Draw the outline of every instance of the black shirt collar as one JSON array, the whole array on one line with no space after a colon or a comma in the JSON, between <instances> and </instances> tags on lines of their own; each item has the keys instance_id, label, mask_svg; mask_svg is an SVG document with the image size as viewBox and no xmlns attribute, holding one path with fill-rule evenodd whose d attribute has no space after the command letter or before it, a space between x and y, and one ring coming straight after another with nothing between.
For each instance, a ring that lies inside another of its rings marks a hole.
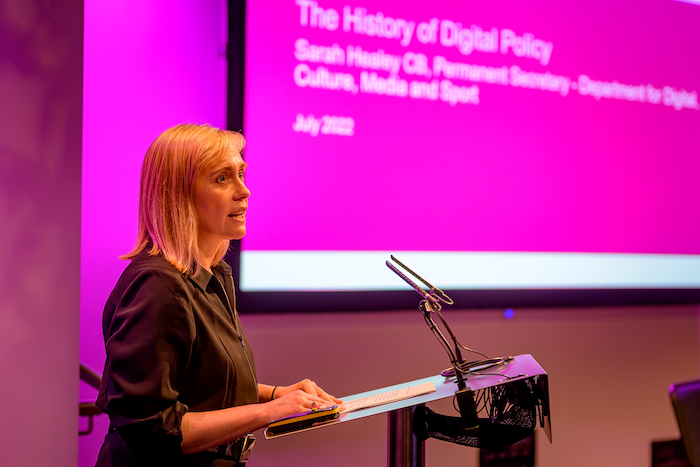
<instances>
[{"instance_id":1,"label":"black shirt collar","mask_svg":"<svg viewBox=\"0 0 700 467\"><path fill-rule=\"evenodd\" d=\"M199 268L199 273L195 276L190 278L191 282L192 281L203 291L207 289L207 286L213 275L212 273L203 268Z\"/></svg>"},{"instance_id":2,"label":"black shirt collar","mask_svg":"<svg viewBox=\"0 0 700 467\"><path fill-rule=\"evenodd\" d=\"M213 276L213 274L205 269L201 267L199 273L196 277L191 277L192 281L203 290L206 290L208 284ZM219 273L220 276L225 278L226 276L231 275L232 271L231 267L223 260L220 260L218 264L212 267L213 270Z\"/></svg>"}]
</instances>

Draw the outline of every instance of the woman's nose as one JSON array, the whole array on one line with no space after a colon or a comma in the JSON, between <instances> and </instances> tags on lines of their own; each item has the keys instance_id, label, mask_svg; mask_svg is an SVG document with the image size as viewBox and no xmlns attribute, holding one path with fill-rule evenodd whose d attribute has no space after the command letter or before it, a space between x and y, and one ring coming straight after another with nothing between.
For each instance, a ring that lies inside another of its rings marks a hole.
<instances>
[{"instance_id":1,"label":"woman's nose","mask_svg":"<svg viewBox=\"0 0 700 467\"><path fill-rule=\"evenodd\" d=\"M249 197L251 193L243 181L242 182L241 180L240 185L236 191L235 195L235 199L244 199Z\"/></svg>"}]
</instances>

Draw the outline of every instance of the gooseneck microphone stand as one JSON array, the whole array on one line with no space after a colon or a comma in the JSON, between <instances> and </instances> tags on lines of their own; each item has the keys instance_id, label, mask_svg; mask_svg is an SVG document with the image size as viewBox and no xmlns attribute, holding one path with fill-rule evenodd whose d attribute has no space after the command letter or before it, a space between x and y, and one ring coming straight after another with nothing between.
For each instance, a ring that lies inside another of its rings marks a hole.
<instances>
[{"instance_id":1,"label":"gooseneck microphone stand","mask_svg":"<svg viewBox=\"0 0 700 467\"><path fill-rule=\"evenodd\" d=\"M464 424L465 431L476 433L479 429L479 423L473 391L467 387L461 366L464 361L461 354L460 347L456 337L443 317L440 312L442 308L441 302L451 306L455 302L441 290L428 282L392 255L391 260L426 286L428 292L414 282L389 261L386 261L386 265L417 292L424 299L419 302L418 307L430 329L447 352L454 370L454 374L457 382L458 390L455 394L461 418ZM447 339L435 322L432 317L432 313L436 313L440 318L454 345L453 350Z\"/></svg>"}]
</instances>

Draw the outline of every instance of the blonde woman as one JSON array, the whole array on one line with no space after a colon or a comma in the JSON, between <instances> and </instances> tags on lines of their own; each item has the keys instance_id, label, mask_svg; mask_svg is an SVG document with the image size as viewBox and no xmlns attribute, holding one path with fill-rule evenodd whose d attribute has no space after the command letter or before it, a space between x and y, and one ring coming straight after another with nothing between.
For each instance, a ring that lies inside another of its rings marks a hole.
<instances>
[{"instance_id":1,"label":"blonde woman","mask_svg":"<svg viewBox=\"0 0 700 467\"><path fill-rule=\"evenodd\" d=\"M183 465L235 466L246 461L246 435L282 417L341 402L307 379L289 386L272 386L257 382L253 357L237 314L231 268L222 260L231 239L240 239L246 234L246 214L250 193L244 182L246 164L241 157L245 142L240 134L202 125L180 125L164 131L147 150L141 176L138 235L135 248L123 258L131 260L107 301L104 312L103 327L107 357L97 405L110 416L110 427L98 459L97 466Z\"/></svg>"}]
</instances>

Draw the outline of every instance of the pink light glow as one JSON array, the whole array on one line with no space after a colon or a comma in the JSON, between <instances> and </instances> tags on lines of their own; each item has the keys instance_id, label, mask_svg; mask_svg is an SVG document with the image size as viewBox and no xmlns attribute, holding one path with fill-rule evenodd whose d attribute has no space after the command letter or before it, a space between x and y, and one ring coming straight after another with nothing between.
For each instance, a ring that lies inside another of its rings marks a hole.
<instances>
[{"instance_id":1,"label":"pink light glow","mask_svg":"<svg viewBox=\"0 0 700 467\"><path fill-rule=\"evenodd\" d=\"M100 373L104 362L101 322L102 310L110 292L127 263L117 258L131 249L136 236L138 187L142 158L149 145L164 129L183 122L206 123L225 128L226 96L226 62L224 53L227 35L226 2L220 0L163 2L152 0L117 2L85 1L83 156L81 303L81 361ZM81 438L81 465L93 465L104 434L104 426L98 426L93 436ZM81 386L81 399L94 401L95 391Z\"/></svg>"}]
</instances>

